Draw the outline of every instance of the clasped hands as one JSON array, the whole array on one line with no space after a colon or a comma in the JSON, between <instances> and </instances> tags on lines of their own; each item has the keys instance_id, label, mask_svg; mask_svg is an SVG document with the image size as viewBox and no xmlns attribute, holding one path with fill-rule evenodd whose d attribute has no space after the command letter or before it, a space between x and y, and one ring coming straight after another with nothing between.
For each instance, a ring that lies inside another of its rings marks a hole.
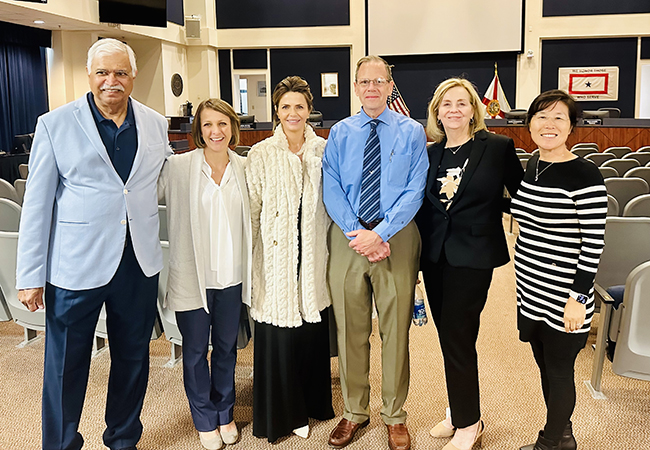
<instances>
[{"instance_id":1,"label":"clasped hands","mask_svg":"<svg viewBox=\"0 0 650 450\"><path fill-rule=\"evenodd\" d=\"M371 230L359 229L346 233L346 236L355 238L350 241L349 246L351 248L359 254L368 258L369 262L374 263L379 262L391 255L389 243L383 241L381 237L375 232Z\"/></svg>"}]
</instances>

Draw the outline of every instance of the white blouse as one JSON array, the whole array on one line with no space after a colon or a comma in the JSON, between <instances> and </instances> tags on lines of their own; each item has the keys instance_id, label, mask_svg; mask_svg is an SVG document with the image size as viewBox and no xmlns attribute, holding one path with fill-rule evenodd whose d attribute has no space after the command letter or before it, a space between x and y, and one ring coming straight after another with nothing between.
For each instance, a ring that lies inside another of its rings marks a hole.
<instances>
[{"instance_id":1,"label":"white blouse","mask_svg":"<svg viewBox=\"0 0 650 450\"><path fill-rule=\"evenodd\" d=\"M243 207L242 196L235 178L232 172L232 163L227 165L220 184L216 184L212 177L212 169L204 159L200 184L201 196L199 217L202 242L209 244L207 250L203 252L204 258L206 289L223 289L242 283Z\"/></svg>"}]
</instances>

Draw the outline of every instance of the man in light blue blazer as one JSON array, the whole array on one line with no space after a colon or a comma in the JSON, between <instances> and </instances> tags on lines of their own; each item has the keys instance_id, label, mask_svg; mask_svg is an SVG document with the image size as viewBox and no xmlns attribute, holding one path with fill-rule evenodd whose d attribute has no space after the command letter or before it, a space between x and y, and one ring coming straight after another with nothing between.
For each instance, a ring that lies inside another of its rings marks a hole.
<instances>
[{"instance_id":1,"label":"man in light blue blazer","mask_svg":"<svg viewBox=\"0 0 650 450\"><path fill-rule=\"evenodd\" d=\"M166 118L129 97L137 71L133 49L115 39L102 39L89 48L87 68L91 92L79 99L40 117L36 127L19 233L17 269L17 286L21 302L31 311L47 307L42 413L43 450L80 450L84 442L78 430L87 384L94 331L102 306L106 307L111 363L105 419L104 443L112 450L135 449L143 430L139 418L146 389L149 366L149 342L156 314L158 274L163 265L158 235L157 180L164 161L171 153L168 142Z\"/></svg>"}]
</instances>

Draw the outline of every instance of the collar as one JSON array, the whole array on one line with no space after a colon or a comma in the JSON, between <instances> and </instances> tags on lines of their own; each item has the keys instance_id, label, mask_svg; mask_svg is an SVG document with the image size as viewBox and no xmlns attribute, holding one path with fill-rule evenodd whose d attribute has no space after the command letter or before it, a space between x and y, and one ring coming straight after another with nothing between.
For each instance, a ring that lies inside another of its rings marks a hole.
<instances>
[{"instance_id":1,"label":"collar","mask_svg":"<svg viewBox=\"0 0 650 450\"><path fill-rule=\"evenodd\" d=\"M387 106L382 113L377 117L378 121L384 124L388 124L389 122L390 109ZM364 126L370 123L374 119L367 115L367 114L362 107L360 111L360 115L362 119L362 126Z\"/></svg>"},{"instance_id":2,"label":"collar","mask_svg":"<svg viewBox=\"0 0 650 450\"><path fill-rule=\"evenodd\" d=\"M103 123L108 122L115 123L110 119L108 119L103 116L94 101L94 96L91 90L87 94L87 100L91 110L92 115L97 123ZM135 120L132 103L132 99L129 97L128 101L127 110L127 114L124 122L129 124L131 126L135 126Z\"/></svg>"}]
</instances>

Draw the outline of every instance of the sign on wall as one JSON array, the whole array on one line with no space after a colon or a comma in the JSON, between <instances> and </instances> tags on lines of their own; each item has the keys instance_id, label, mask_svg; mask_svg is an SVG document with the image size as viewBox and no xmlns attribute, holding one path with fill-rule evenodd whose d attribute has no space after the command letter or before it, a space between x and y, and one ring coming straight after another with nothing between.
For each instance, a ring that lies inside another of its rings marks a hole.
<instances>
[{"instance_id":1,"label":"sign on wall","mask_svg":"<svg viewBox=\"0 0 650 450\"><path fill-rule=\"evenodd\" d=\"M619 67L583 67L581 68L559 68L559 89L566 91L570 94L578 101L605 101L609 100L614 101L618 101L618 91Z\"/></svg>"}]
</instances>

